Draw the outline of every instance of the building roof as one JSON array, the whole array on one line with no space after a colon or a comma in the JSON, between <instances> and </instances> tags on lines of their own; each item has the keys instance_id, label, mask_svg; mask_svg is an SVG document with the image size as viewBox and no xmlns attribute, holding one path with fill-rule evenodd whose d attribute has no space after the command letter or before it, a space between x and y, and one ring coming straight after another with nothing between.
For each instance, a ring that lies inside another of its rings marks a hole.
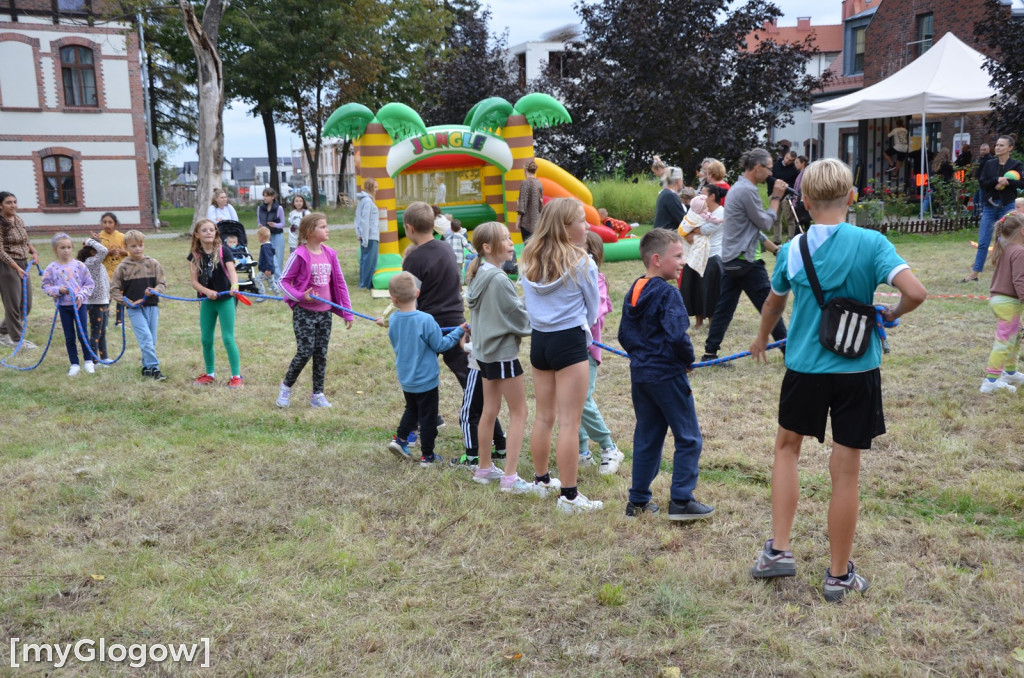
<instances>
[{"instance_id":1,"label":"building roof","mask_svg":"<svg viewBox=\"0 0 1024 678\"><path fill-rule=\"evenodd\" d=\"M832 75L829 82L823 89L823 93L827 95L835 95L862 88L864 84L863 73L847 76L843 74L843 55L840 53L831 63L826 71Z\"/></svg>"},{"instance_id":2,"label":"building roof","mask_svg":"<svg viewBox=\"0 0 1024 678\"><path fill-rule=\"evenodd\" d=\"M269 159L266 157L237 157L232 159L231 166L232 176L238 180L248 180L253 177L256 167L269 167ZM278 165L292 166L292 158L280 156L278 159Z\"/></svg>"},{"instance_id":3,"label":"building roof","mask_svg":"<svg viewBox=\"0 0 1024 678\"><path fill-rule=\"evenodd\" d=\"M851 16L846 19L847 21L865 18L871 16L877 11L878 7L877 5L852 16Z\"/></svg>"},{"instance_id":4,"label":"building roof","mask_svg":"<svg viewBox=\"0 0 1024 678\"><path fill-rule=\"evenodd\" d=\"M772 22L765 22L761 28L751 32L747 37L747 49L753 51L762 41L769 40L778 44L793 44L802 42L809 36L813 38L814 44L822 53L841 52L843 48L843 38L844 30L842 24L826 25L811 25L811 19L807 17L798 18L798 25L781 27Z\"/></svg>"}]
</instances>

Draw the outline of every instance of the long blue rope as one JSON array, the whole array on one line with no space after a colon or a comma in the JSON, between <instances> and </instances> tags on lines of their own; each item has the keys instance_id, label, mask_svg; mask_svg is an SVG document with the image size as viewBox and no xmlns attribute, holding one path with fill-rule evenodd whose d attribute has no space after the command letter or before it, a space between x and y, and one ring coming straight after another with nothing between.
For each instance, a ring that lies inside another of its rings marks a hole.
<instances>
[{"instance_id":1,"label":"long blue rope","mask_svg":"<svg viewBox=\"0 0 1024 678\"><path fill-rule=\"evenodd\" d=\"M26 339L27 327L28 303L28 272L22 279L22 332L21 337L13 352L6 358L0 360L0 365L19 371L29 371L35 369L41 364L47 353L51 344L57 322L59 310L55 308L54 314L47 342L37 362L33 365L29 367L24 367L8 364L6 360L16 356L21 349ZM42 275L42 272L37 263L36 267Z\"/></svg>"}]
</instances>

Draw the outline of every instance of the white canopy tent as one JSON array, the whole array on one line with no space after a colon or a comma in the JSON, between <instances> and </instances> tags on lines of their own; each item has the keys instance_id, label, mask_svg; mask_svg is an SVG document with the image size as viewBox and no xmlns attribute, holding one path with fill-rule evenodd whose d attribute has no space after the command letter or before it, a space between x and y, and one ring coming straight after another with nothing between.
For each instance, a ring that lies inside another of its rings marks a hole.
<instances>
[{"instance_id":1,"label":"white canopy tent","mask_svg":"<svg viewBox=\"0 0 1024 678\"><path fill-rule=\"evenodd\" d=\"M927 114L958 114L988 111L997 92L989 84L990 77L984 66L986 57L961 41L952 33L947 33L924 54L890 77L862 90L836 99L812 105L812 122L834 122L922 114L922 135L925 135ZM927 167L926 139L921 140L921 168ZM923 216L923 201L924 185L921 189Z\"/></svg>"}]
</instances>

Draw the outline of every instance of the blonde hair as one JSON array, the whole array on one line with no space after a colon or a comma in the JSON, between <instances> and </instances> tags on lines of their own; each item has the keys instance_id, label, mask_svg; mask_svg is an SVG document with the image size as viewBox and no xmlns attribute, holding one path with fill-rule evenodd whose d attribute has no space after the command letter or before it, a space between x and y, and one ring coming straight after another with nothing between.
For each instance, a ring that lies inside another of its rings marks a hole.
<instances>
[{"instance_id":1,"label":"blonde hair","mask_svg":"<svg viewBox=\"0 0 1024 678\"><path fill-rule=\"evenodd\" d=\"M375 197L376 192L378 188L378 185L376 180L372 178L366 178L363 183L363 190L368 192L371 196Z\"/></svg>"},{"instance_id":2,"label":"blonde hair","mask_svg":"<svg viewBox=\"0 0 1024 678\"><path fill-rule=\"evenodd\" d=\"M951 153L949 147L941 147L939 151L934 155L932 166L932 172L937 174L941 169L944 163L951 161Z\"/></svg>"},{"instance_id":3,"label":"blonde hair","mask_svg":"<svg viewBox=\"0 0 1024 678\"><path fill-rule=\"evenodd\" d=\"M714 181L720 182L725 180L726 173L726 169L723 163L716 159L711 159L705 170L705 175L707 179Z\"/></svg>"},{"instance_id":4,"label":"blonde hair","mask_svg":"<svg viewBox=\"0 0 1024 678\"><path fill-rule=\"evenodd\" d=\"M215 237L213 244L212 261L216 264L220 259L220 246L222 242L219 231L212 220L203 218L199 220L194 226L190 247L190 251L194 254L192 265L198 267L198 257L205 253L199 235L199 231L201 226L208 223L214 226ZM126 235L126 244L127 242L127 233Z\"/></svg>"},{"instance_id":5,"label":"blonde hair","mask_svg":"<svg viewBox=\"0 0 1024 678\"><path fill-rule=\"evenodd\" d=\"M218 188L213 190L211 201L211 205L216 206L216 202L221 194L227 195L226 191L222 188Z\"/></svg>"},{"instance_id":6,"label":"blonde hair","mask_svg":"<svg viewBox=\"0 0 1024 678\"><path fill-rule=\"evenodd\" d=\"M265 226L261 226L257 229L256 233L258 241L265 242L269 240L271 234L269 228Z\"/></svg>"},{"instance_id":7,"label":"blonde hair","mask_svg":"<svg viewBox=\"0 0 1024 678\"><path fill-rule=\"evenodd\" d=\"M1024 215L1014 212L1010 212L1006 216L999 220L995 226L995 242L993 248L992 260L994 266L998 265L999 260L1009 240L1019 234L1024 224Z\"/></svg>"},{"instance_id":8,"label":"blonde hair","mask_svg":"<svg viewBox=\"0 0 1024 678\"><path fill-rule=\"evenodd\" d=\"M669 167L666 167L664 172L661 176L661 183L663 187L667 187L676 181L682 181L683 179L682 170L678 167L673 166Z\"/></svg>"},{"instance_id":9,"label":"blonde hair","mask_svg":"<svg viewBox=\"0 0 1024 678\"><path fill-rule=\"evenodd\" d=\"M311 212L301 219L298 232L298 238L299 244L303 244L307 242L310 236L317 226L317 223L321 220L327 221L327 217L324 213L316 212Z\"/></svg>"},{"instance_id":10,"label":"blonde hair","mask_svg":"<svg viewBox=\"0 0 1024 678\"><path fill-rule=\"evenodd\" d=\"M388 286L389 293L397 303L407 303L416 299L416 292L420 289L421 281L412 274L408 272L401 272L394 275L390 280Z\"/></svg>"},{"instance_id":11,"label":"blonde hair","mask_svg":"<svg viewBox=\"0 0 1024 678\"><path fill-rule=\"evenodd\" d=\"M465 277L467 284L473 279L485 259L483 246L488 244L493 252L502 245L508 233L507 227L500 222L492 221L477 225L472 232L472 244L478 255L469 265Z\"/></svg>"},{"instance_id":12,"label":"blonde hair","mask_svg":"<svg viewBox=\"0 0 1024 678\"><path fill-rule=\"evenodd\" d=\"M126 232L124 235L125 245L137 242L140 243L144 243L145 239L145 235L141 231L132 229Z\"/></svg>"},{"instance_id":13,"label":"blonde hair","mask_svg":"<svg viewBox=\"0 0 1024 678\"><path fill-rule=\"evenodd\" d=\"M425 202L412 202L405 210L403 216L403 224L406 230L412 230L420 234L433 232L434 218L435 218L433 208Z\"/></svg>"},{"instance_id":14,"label":"blonde hair","mask_svg":"<svg viewBox=\"0 0 1024 678\"><path fill-rule=\"evenodd\" d=\"M535 282L552 282L577 269L579 264L586 256L585 250L570 240L567 228L577 219L583 203L574 198L556 198L551 200L543 207L540 220L534 234L528 241L522 252L522 274L528 280Z\"/></svg>"},{"instance_id":15,"label":"blonde hair","mask_svg":"<svg viewBox=\"0 0 1024 678\"><path fill-rule=\"evenodd\" d=\"M853 177L849 166L836 158L827 158L810 163L803 171L804 175L801 183L802 195L806 198L815 202L829 203L846 199L853 186Z\"/></svg>"}]
</instances>

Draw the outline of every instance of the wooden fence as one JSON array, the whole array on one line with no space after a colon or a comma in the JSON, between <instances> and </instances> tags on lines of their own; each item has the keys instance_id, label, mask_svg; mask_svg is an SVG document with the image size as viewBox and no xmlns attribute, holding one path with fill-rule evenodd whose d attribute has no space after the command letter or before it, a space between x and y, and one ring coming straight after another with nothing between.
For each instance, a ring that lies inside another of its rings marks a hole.
<instances>
[{"instance_id":1,"label":"wooden fence","mask_svg":"<svg viewBox=\"0 0 1024 678\"><path fill-rule=\"evenodd\" d=\"M925 219L889 218L885 222L858 224L862 227L886 233L935 233L977 228L978 220L971 216L963 216L965 217Z\"/></svg>"}]
</instances>

